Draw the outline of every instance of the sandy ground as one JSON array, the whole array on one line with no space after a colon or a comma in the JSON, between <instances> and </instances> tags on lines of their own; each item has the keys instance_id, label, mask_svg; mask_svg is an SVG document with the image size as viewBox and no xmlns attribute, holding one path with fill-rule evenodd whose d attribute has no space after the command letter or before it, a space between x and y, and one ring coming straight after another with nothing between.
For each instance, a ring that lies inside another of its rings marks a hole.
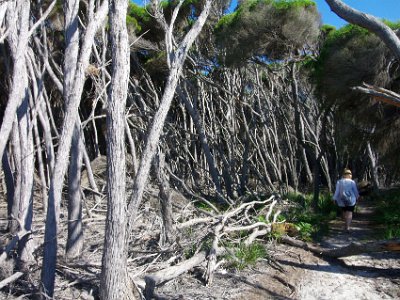
<instances>
[{"instance_id":1,"label":"sandy ground","mask_svg":"<svg viewBox=\"0 0 400 300\"><path fill-rule=\"evenodd\" d=\"M377 253L369 255L358 255L339 260L327 259L322 259L303 249L272 243L269 247L272 255L270 260L260 261L256 266L237 273L222 270L215 275L215 279L211 287L205 287L200 281L201 273L190 276L184 276L157 289L160 299L233 299L237 300L274 299L302 299L306 300L319 299L333 299L337 300L344 299L400 299L400 253ZM343 224L339 217L331 222L329 235L320 242L320 246L328 248L342 247L352 242L363 242L373 239L376 235L377 228L370 222L373 209L368 203L360 203L354 218L352 231L349 235L342 230Z\"/></svg>"},{"instance_id":2,"label":"sandy ground","mask_svg":"<svg viewBox=\"0 0 400 300\"><path fill-rule=\"evenodd\" d=\"M342 259L339 265L335 262L323 261L319 261L317 265L309 264L302 266L306 269L304 278L299 283L297 295L298 299L400 299L400 253L376 253L372 254L354 256ZM354 216L352 230L350 234L346 234L342 229L342 224L341 220L336 220L331 223L331 227L330 234L321 242L321 246L332 248L344 246L352 242L361 242L370 240L375 237L380 228L375 227L371 222L371 217L373 210L369 203L361 202Z\"/></svg>"},{"instance_id":3,"label":"sandy ground","mask_svg":"<svg viewBox=\"0 0 400 300\"><path fill-rule=\"evenodd\" d=\"M188 273L166 283L155 290L158 299L170 300L175 299L205 300L210 299L256 300L261 299L364 299L400 299L400 253L380 253L369 255L360 255L346 258L342 260L329 260L316 256L305 250L281 244L274 241L267 246L271 257L260 261L254 266L241 271L226 270L222 269L215 274L212 286L205 286L201 278L204 268L197 268ZM91 264L87 265L83 268L73 268L65 266L60 260L58 268L55 299L79 299L92 300L97 299L98 278L100 271L102 237L103 227L97 224L91 223L90 230L91 239L85 251ZM376 239L376 231L380 229L370 222L373 209L368 203L361 203L354 218L352 233L347 234L342 230L343 224L339 217L330 223L330 233L320 242L320 246L328 248L342 247L352 242L363 242ZM32 299L30 281L37 285L40 267L29 276L35 277L29 281L23 280L8 292L3 289L0 293L0 299L18 299L13 297L18 291L19 299Z\"/></svg>"}]
</instances>

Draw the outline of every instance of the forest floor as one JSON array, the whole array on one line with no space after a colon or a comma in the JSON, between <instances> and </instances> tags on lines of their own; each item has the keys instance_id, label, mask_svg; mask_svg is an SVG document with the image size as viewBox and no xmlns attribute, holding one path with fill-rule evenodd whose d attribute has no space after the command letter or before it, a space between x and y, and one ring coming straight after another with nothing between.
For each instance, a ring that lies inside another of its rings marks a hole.
<instances>
[{"instance_id":1,"label":"forest floor","mask_svg":"<svg viewBox=\"0 0 400 300\"><path fill-rule=\"evenodd\" d=\"M254 266L242 271L233 273L223 270L217 273L211 287L206 287L196 280L196 276L185 276L170 282L157 289L160 299L243 299L249 300L262 299L359 299L400 299L400 253L378 253L353 256L341 259L324 259L312 253L302 249L276 243L269 244L271 259L260 261ZM345 233L342 221L339 217L329 223L330 231L318 244L325 248L335 248L345 246L353 242L365 242L377 239L380 228L371 221L374 211L374 207L366 201L360 202L354 215L351 233Z\"/></svg>"},{"instance_id":2,"label":"forest floor","mask_svg":"<svg viewBox=\"0 0 400 300\"><path fill-rule=\"evenodd\" d=\"M220 269L215 273L213 283L206 287L202 279L204 267L195 268L189 272L156 288L155 293L156 299L170 300L175 299L231 299L235 300L244 299L248 300L265 299L400 299L400 253L379 253L353 256L342 259L325 259L305 250L271 241L266 245L270 257L259 261L254 265L239 271ZM98 210L93 210L94 215L85 221L87 241L81 261L71 264L63 261L61 253L57 266L57 273L55 299L97 299L97 290L99 283L104 226L104 207ZM359 204L355 213L351 233L347 234L343 229L343 223L339 217L329 223L329 233L318 242L319 247L330 248L342 247L352 242L364 242L377 239L380 228L371 221L374 209L371 203L364 201ZM0 291L0 299L33 299L39 281L41 258L29 274ZM148 232L157 230L158 223L154 221L154 228L147 224L138 238L138 243L142 245ZM43 233L44 215L36 218L36 228ZM147 271L136 267L129 270L137 274ZM66 233L64 229L60 233L60 240L65 240ZM1 215L6 214L4 203L1 207ZM13 272L11 268L8 273L3 275L11 276ZM61 244L59 251L63 253L64 249ZM150 215L149 210L145 210Z\"/></svg>"}]
</instances>

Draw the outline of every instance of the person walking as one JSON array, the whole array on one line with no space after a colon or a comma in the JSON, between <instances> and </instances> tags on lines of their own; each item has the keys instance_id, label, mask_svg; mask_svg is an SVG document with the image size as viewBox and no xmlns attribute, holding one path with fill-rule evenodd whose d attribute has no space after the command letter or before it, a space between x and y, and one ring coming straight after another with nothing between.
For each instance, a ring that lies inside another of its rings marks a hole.
<instances>
[{"instance_id":1,"label":"person walking","mask_svg":"<svg viewBox=\"0 0 400 300\"><path fill-rule=\"evenodd\" d=\"M342 212L342 216L344 220L345 224L345 230L348 234L350 231L350 226L352 221L354 209L356 204L359 199L359 193L356 184L352 179L352 174L351 169L345 168L341 179L337 181L336 185L336 189L334 194L333 199L337 205L341 208Z\"/></svg>"}]
</instances>

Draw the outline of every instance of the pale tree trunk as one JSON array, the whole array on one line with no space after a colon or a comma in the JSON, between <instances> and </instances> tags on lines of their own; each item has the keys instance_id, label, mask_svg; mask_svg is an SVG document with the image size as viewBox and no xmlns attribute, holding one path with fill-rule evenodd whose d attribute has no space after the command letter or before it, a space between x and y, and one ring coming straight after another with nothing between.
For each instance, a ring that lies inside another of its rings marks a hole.
<instances>
[{"instance_id":1,"label":"pale tree trunk","mask_svg":"<svg viewBox=\"0 0 400 300\"><path fill-rule=\"evenodd\" d=\"M10 210L11 212L11 218L9 224L9 228L11 234L17 234L19 225L17 219L19 212L20 199L21 187L21 178L22 174L21 167L21 155L22 157L20 146L20 141L19 128L16 120L12 129L11 135L12 159L13 163L14 179L14 189L12 205Z\"/></svg>"},{"instance_id":2,"label":"pale tree trunk","mask_svg":"<svg viewBox=\"0 0 400 300\"><path fill-rule=\"evenodd\" d=\"M159 189L159 199L160 203L163 226L161 233L160 239L161 247L163 247L167 244L173 242L173 238L175 233L175 229L173 223L173 218L171 198L171 193L169 185L169 179L165 171L165 157L163 153L159 150L157 158L155 164L155 168Z\"/></svg>"},{"instance_id":3,"label":"pale tree trunk","mask_svg":"<svg viewBox=\"0 0 400 300\"><path fill-rule=\"evenodd\" d=\"M4 114L0 131L0 157L2 157L12 128L17 109L24 98L26 86L23 86L25 82L24 77L27 73L26 66L25 54L27 50L29 38L29 23L30 1L24 0L20 0L18 1L12 1L8 2L8 8L6 18L9 32L7 38L11 52L13 61L13 71L11 87L7 105Z\"/></svg>"},{"instance_id":4,"label":"pale tree trunk","mask_svg":"<svg viewBox=\"0 0 400 300\"><path fill-rule=\"evenodd\" d=\"M28 97L26 93L25 99L22 103L18 111L20 141L21 157L21 174L20 193L18 219L19 224L21 228L19 230L31 231L33 214L33 186L34 164L33 136ZM25 269L28 265L34 261L33 251L35 247L34 242L30 234L27 234L18 242L19 266L21 269ZM27 88L29 78L25 77L25 85Z\"/></svg>"},{"instance_id":5,"label":"pale tree trunk","mask_svg":"<svg viewBox=\"0 0 400 300\"><path fill-rule=\"evenodd\" d=\"M350 23L363 27L374 33L383 41L396 57L400 61L400 40L392 29L374 16L358 11L347 5L339 0L325 0L330 7L337 15Z\"/></svg>"},{"instance_id":6,"label":"pale tree trunk","mask_svg":"<svg viewBox=\"0 0 400 300\"><path fill-rule=\"evenodd\" d=\"M85 81L85 71L89 63L95 33L106 17L108 9L108 1L103 1L99 6L96 12L94 10L94 1L90 1L88 16L89 20L80 46L79 35L79 20L78 16L79 4L79 0L70 0L64 2L65 22L65 34L66 48L64 58L64 76L63 97L66 104L65 113L54 170L51 178L46 219L45 238L41 279L42 298L53 296L54 290L55 270L56 266L59 217L63 183L68 164L69 154L74 127L76 121L78 116L78 109Z\"/></svg>"},{"instance_id":7,"label":"pale tree trunk","mask_svg":"<svg viewBox=\"0 0 400 300\"><path fill-rule=\"evenodd\" d=\"M80 256L82 251L83 245L82 212L81 182L82 154L80 140L80 136L81 134L79 125L76 123L73 135L71 149L71 154L68 179L68 235L66 247L66 259L72 260Z\"/></svg>"},{"instance_id":8,"label":"pale tree trunk","mask_svg":"<svg viewBox=\"0 0 400 300\"><path fill-rule=\"evenodd\" d=\"M192 104L189 98L190 94L185 87L186 94L181 93L181 98L185 105L185 106L191 117L195 126L198 136L200 142L209 168L211 177L216 189L217 195L217 199L221 199L219 197L222 193L221 185L220 184L218 171L216 167L215 161L210 148L207 138L207 136L196 106L195 106L197 102L195 98L193 102ZM198 88L201 89L200 85L198 85ZM197 97L195 95L193 98Z\"/></svg>"},{"instance_id":9,"label":"pale tree trunk","mask_svg":"<svg viewBox=\"0 0 400 300\"><path fill-rule=\"evenodd\" d=\"M134 299L126 267L127 263L126 223L127 219L126 208L126 177L125 172L126 168L125 153L125 110L129 79L129 72L130 68L128 35L126 25L127 0L110 0L110 19L112 66L111 88L109 92L107 112L107 218L105 234L100 291L100 298L106 300L117 300Z\"/></svg>"},{"instance_id":10,"label":"pale tree trunk","mask_svg":"<svg viewBox=\"0 0 400 300\"><path fill-rule=\"evenodd\" d=\"M172 36L173 24L173 20L170 26L166 31L166 40L168 52L167 55L170 68L168 77L160 105L153 119L147 138L147 142L143 152L130 199L128 209L129 218L128 219L128 234L132 230L137 211L142 200L144 190L148 177L152 161L157 151L157 146L164 124L167 115L172 102L178 81L188 52L195 39L200 32L207 18L211 8L212 0L207 0L201 13L195 23L179 45L177 49L173 50Z\"/></svg>"},{"instance_id":11,"label":"pale tree trunk","mask_svg":"<svg viewBox=\"0 0 400 300\"><path fill-rule=\"evenodd\" d=\"M374 190L377 191L379 190L379 177L378 172L376 155L374 153L371 146L370 142L368 142L367 145L368 157L370 162L371 168L371 174L373 186Z\"/></svg>"}]
</instances>

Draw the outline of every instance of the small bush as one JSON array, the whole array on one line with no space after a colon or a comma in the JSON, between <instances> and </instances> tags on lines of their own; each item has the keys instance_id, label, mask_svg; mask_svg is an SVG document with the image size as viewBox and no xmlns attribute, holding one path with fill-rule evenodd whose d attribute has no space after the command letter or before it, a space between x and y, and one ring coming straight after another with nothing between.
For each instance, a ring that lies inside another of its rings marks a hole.
<instances>
[{"instance_id":1,"label":"small bush","mask_svg":"<svg viewBox=\"0 0 400 300\"><path fill-rule=\"evenodd\" d=\"M259 259L267 257L267 251L263 245L258 243L254 243L248 246L241 243L235 252L234 257L228 255L226 258L231 267L241 270L250 265L254 265Z\"/></svg>"},{"instance_id":2,"label":"small bush","mask_svg":"<svg viewBox=\"0 0 400 300\"><path fill-rule=\"evenodd\" d=\"M321 193L321 194L318 200L318 208L317 212L313 211L312 208L313 194L291 193L285 196L290 201L299 204L283 214L287 221L293 223L298 227L300 238L304 240L310 240L313 238L318 238L328 232L328 221L336 217L336 207L332 200L332 195L328 193Z\"/></svg>"},{"instance_id":3,"label":"small bush","mask_svg":"<svg viewBox=\"0 0 400 300\"><path fill-rule=\"evenodd\" d=\"M383 237L387 239L396 238L400 238L400 191L397 191L388 193L377 200L379 202L377 208L375 218L376 223L384 225L384 229L382 233Z\"/></svg>"}]
</instances>

